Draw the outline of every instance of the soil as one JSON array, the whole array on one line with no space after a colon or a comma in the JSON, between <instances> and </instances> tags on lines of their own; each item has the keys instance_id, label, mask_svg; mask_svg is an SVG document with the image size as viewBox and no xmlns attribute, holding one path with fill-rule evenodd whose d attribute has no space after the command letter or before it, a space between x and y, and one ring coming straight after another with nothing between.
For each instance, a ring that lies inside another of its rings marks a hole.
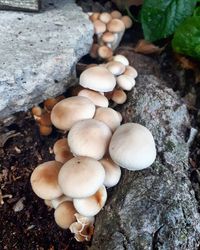
<instances>
[{"instance_id":1,"label":"soil","mask_svg":"<svg viewBox=\"0 0 200 250\"><path fill-rule=\"evenodd\" d=\"M30 184L30 176L33 170L37 165L46 161L55 159L51 149L55 141L65 135L54 129L50 136L41 136L37 126L30 112L16 114L12 119L5 122L0 128L0 220L1 224L0 237L0 249L13 250L30 250L34 249L43 250L65 249L82 250L86 249L86 245L75 241L72 234L67 230L60 229L56 224L53 218L53 210L49 208L45 205L43 200L39 199L32 191ZM177 91L180 91L183 98L190 93L191 98L187 98L188 107L191 117L192 126L197 129L197 135L195 140L191 147L190 162L191 166L189 174L196 196L200 209L200 135L199 131L200 123L200 114L199 110L200 106L199 100L200 88L198 84L194 84L194 73L190 70L184 71L178 66L174 67L175 63L173 55L169 49L160 55L152 57L161 65L161 69L165 77L170 78L172 83L170 87ZM136 23L133 28L126 32L122 42L122 46L131 46L135 45L138 39L142 38L142 34L140 25ZM88 55L81 60L82 63L90 63L94 62ZM109 1L108 8L115 8ZM185 82L184 86L181 82Z\"/></svg>"}]
</instances>

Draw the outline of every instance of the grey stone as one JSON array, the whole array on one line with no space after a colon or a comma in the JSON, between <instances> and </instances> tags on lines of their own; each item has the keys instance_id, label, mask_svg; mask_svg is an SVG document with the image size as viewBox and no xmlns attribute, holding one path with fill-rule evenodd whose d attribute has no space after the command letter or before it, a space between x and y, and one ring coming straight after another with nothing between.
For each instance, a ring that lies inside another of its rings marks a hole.
<instances>
[{"instance_id":1,"label":"grey stone","mask_svg":"<svg viewBox=\"0 0 200 250\"><path fill-rule=\"evenodd\" d=\"M157 71L151 70L154 63L147 57L139 55L139 56L129 52L129 58L132 64L139 70L140 74L137 79L135 89L128 94L128 102L119 109L123 116L125 122L137 122L147 127L152 132L156 142L158 152L156 161L151 167L141 171L137 171L133 172L124 170L120 183L114 188L109 191L109 198L105 207L97 216L95 224L95 232L90 250L148 250L152 249L167 250L197 250L200 243L200 216L198 212L197 202L188 175L188 162L189 148L186 135L190 125L188 112L177 93L174 93L172 89L167 88L162 80L155 76ZM142 60L145 66L141 71Z\"/></svg>"},{"instance_id":2,"label":"grey stone","mask_svg":"<svg viewBox=\"0 0 200 250\"><path fill-rule=\"evenodd\" d=\"M0 9L10 9L23 10L34 11L38 11L40 6L40 0L13 0L15 1L11 0L0 0Z\"/></svg>"},{"instance_id":3,"label":"grey stone","mask_svg":"<svg viewBox=\"0 0 200 250\"><path fill-rule=\"evenodd\" d=\"M76 63L83 55L87 54L92 43L93 27L88 18L87 14L83 13L81 8L76 5L73 0L51 0L47 1L43 1L43 11L40 13L29 13L0 11L0 69L0 119L7 117L14 112L26 110L36 104L49 97L56 96L64 92L69 84L71 79L75 78L75 67Z\"/></svg>"}]
</instances>

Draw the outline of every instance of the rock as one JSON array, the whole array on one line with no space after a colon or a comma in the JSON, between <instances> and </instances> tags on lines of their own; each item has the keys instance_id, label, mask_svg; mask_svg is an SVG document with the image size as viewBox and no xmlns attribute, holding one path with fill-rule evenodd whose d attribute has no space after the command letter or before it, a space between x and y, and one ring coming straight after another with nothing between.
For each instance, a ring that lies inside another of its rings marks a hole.
<instances>
[{"instance_id":1,"label":"rock","mask_svg":"<svg viewBox=\"0 0 200 250\"><path fill-rule=\"evenodd\" d=\"M64 92L72 79L75 77L75 67L76 63L83 55L87 54L92 43L93 27L86 14L82 12L81 8L76 5L73 0L66 1L64 0L45 0L43 3L43 9L41 13L30 13L16 12L0 11L0 31L2 35L0 39L0 52L1 56L0 61L0 120L18 111L23 111L27 109L49 97L56 96Z\"/></svg>"},{"instance_id":2,"label":"rock","mask_svg":"<svg viewBox=\"0 0 200 250\"><path fill-rule=\"evenodd\" d=\"M40 6L40 1L38 0L25 0L27 1L21 0L14 0L16 1L10 0L0 0L0 9L12 9L21 10L34 11L38 11Z\"/></svg>"},{"instance_id":3,"label":"rock","mask_svg":"<svg viewBox=\"0 0 200 250\"><path fill-rule=\"evenodd\" d=\"M139 69L142 64L142 59L146 65L136 81L136 88L128 94L128 102L120 108L125 122L137 122L149 128L153 134L156 142L158 154L156 161L150 168L140 171L123 171L123 175L119 184L109 192L109 199L103 211L97 215L95 226L95 232L90 250L148 250L153 249L166 250L170 249L193 250L197 250L200 243L200 217L198 212L197 203L188 175L188 162L189 148L186 135L190 126L188 113L186 107L182 102L179 96L170 89L166 87L164 82L156 77L152 69L153 61L145 56L134 57L134 54L129 52L129 57L132 65L138 69L137 64L139 59Z\"/></svg>"}]
</instances>

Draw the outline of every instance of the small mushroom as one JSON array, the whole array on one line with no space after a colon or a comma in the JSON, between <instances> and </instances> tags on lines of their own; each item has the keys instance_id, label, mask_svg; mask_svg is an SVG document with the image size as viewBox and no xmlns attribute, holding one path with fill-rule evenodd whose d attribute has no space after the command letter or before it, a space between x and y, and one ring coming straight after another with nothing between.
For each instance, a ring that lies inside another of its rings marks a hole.
<instances>
[{"instance_id":1,"label":"small mushroom","mask_svg":"<svg viewBox=\"0 0 200 250\"><path fill-rule=\"evenodd\" d=\"M115 10L110 13L111 15L111 17L115 19L115 18L119 19L123 16L122 15L119 11Z\"/></svg>"},{"instance_id":2,"label":"small mushroom","mask_svg":"<svg viewBox=\"0 0 200 250\"><path fill-rule=\"evenodd\" d=\"M115 89L113 92L111 99L111 100L117 104L122 104L126 102L127 98L127 96L125 92L121 89Z\"/></svg>"},{"instance_id":3,"label":"small mushroom","mask_svg":"<svg viewBox=\"0 0 200 250\"><path fill-rule=\"evenodd\" d=\"M98 49L98 56L103 59L108 59L112 57L113 53L112 49L107 46L103 45L104 46L100 46Z\"/></svg>"},{"instance_id":4,"label":"small mushroom","mask_svg":"<svg viewBox=\"0 0 200 250\"><path fill-rule=\"evenodd\" d=\"M62 139L57 140L53 147L53 151L55 155L55 160L59 162L64 163L69 160L73 158L73 156L71 152L70 153L70 149L66 138L62 138Z\"/></svg>"},{"instance_id":5,"label":"small mushroom","mask_svg":"<svg viewBox=\"0 0 200 250\"><path fill-rule=\"evenodd\" d=\"M93 22L99 19L100 13L99 12L95 12L93 13L91 14L93 15L90 15L89 19Z\"/></svg>"},{"instance_id":6,"label":"small mushroom","mask_svg":"<svg viewBox=\"0 0 200 250\"><path fill-rule=\"evenodd\" d=\"M105 171L101 163L100 164L97 160L87 157L75 157L64 164L59 173L58 177L58 181L60 186L62 190L65 195L74 198L85 198L95 194L102 184L103 184L105 176Z\"/></svg>"},{"instance_id":7,"label":"small mushroom","mask_svg":"<svg viewBox=\"0 0 200 250\"><path fill-rule=\"evenodd\" d=\"M51 134L53 129L52 130L52 126L49 126L39 125L39 131L41 135L46 136L50 135Z\"/></svg>"},{"instance_id":8,"label":"small mushroom","mask_svg":"<svg viewBox=\"0 0 200 250\"><path fill-rule=\"evenodd\" d=\"M70 201L66 201L62 203L55 209L54 215L55 221L59 227L63 228L64 229L68 229L72 223L76 221L75 215L76 211L72 202Z\"/></svg>"},{"instance_id":9,"label":"small mushroom","mask_svg":"<svg viewBox=\"0 0 200 250\"><path fill-rule=\"evenodd\" d=\"M103 107L108 107L109 103L107 98L103 95L98 92L96 92L92 90L86 89L81 90L78 94L78 96L82 96L86 97L92 101L96 106Z\"/></svg>"},{"instance_id":10,"label":"small mushroom","mask_svg":"<svg viewBox=\"0 0 200 250\"><path fill-rule=\"evenodd\" d=\"M100 161L103 166L105 170L105 176L104 185L109 188L115 186L119 182L121 175L121 168L116 164L112 161L110 157L106 157L100 160Z\"/></svg>"},{"instance_id":11,"label":"small mushroom","mask_svg":"<svg viewBox=\"0 0 200 250\"><path fill-rule=\"evenodd\" d=\"M110 128L103 122L93 119L86 119L88 120L83 120L76 123L70 130L68 134L68 141L71 152L76 156L84 156L91 157L98 160L102 158L107 150L108 145L111 137L112 135Z\"/></svg>"},{"instance_id":12,"label":"small mushroom","mask_svg":"<svg viewBox=\"0 0 200 250\"><path fill-rule=\"evenodd\" d=\"M126 69L124 73L123 74L131 77L135 79L138 75L138 74L135 68L131 66L126 66Z\"/></svg>"},{"instance_id":13,"label":"small mushroom","mask_svg":"<svg viewBox=\"0 0 200 250\"><path fill-rule=\"evenodd\" d=\"M102 208L105 204L107 199L107 193L106 189L104 185L102 185L95 194L89 197L85 198L77 199L73 199L73 203L76 210L81 214L85 216L94 216L99 213Z\"/></svg>"},{"instance_id":14,"label":"small mushroom","mask_svg":"<svg viewBox=\"0 0 200 250\"><path fill-rule=\"evenodd\" d=\"M80 85L84 87L84 88L88 88L96 91L103 92L108 92L113 90L116 84L116 82L115 78L112 73L108 71L105 67L99 66L94 66L94 67L86 69L80 76L80 80L79 81Z\"/></svg>"},{"instance_id":15,"label":"small mushroom","mask_svg":"<svg viewBox=\"0 0 200 250\"><path fill-rule=\"evenodd\" d=\"M94 118L94 119L104 122L111 130L113 133L116 129L116 128L120 126L120 121L118 113L113 109L111 108L97 108Z\"/></svg>"},{"instance_id":16,"label":"small mushroom","mask_svg":"<svg viewBox=\"0 0 200 250\"><path fill-rule=\"evenodd\" d=\"M135 123L126 123L117 128L112 137L109 147L109 151L111 159L118 165L129 170L140 170L149 167L154 161L156 157L156 149L154 139L150 131L145 127L139 124Z\"/></svg>"},{"instance_id":17,"label":"small mushroom","mask_svg":"<svg viewBox=\"0 0 200 250\"><path fill-rule=\"evenodd\" d=\"M93 23L94 27L94 32L97 36L99 39L100 37L106 30L106 24L103 22L99 20L95 20Z\"/></svg>"},{"instance_id":18,"label":"small mushroom","mask_svg":"<svg viewBox=\"0 0 200 250\"><path fill-rule=\"evenodd\" d=\"M112 18L112 17L109 13L105 12L104 12L100 14L99 19L101 21L106 24L110 22Z\"/></svg>"},{"instance_id":19,"label":"small mushroom","mask_svg":"<svg viewBox=\"0 0 200 250\"><path fill-rule=\"evenodd\" d=\"M131 28L133 23L130 17L128 16L123 16L119 19L124 23L126 29L127 29Z\"/></svg>"},{"instance_id":20,"label":"small mushroom","mask_svg":"<svg viewBox=\"0 0 200 250\"><path fill-rule=\"evenodd\" d=\"M118 76L124 73L126 68L125 68L124 64L121 63L116 61L110 61L112 62L108 62L106 68L107 66L107 68L113 75Z\"/></svg>"},{"instance_id":21,"label":"small mushroom","mask_svg":"<svg viewBox=\"0 0 200 250\"><path fill-rule=\"evenodd\" d=\"M129 91L135 86L135 79L127 75L121 75L119 76L118 76L116 80L119 87L124 90Z\"/></svg>"},{"instance_id":22,"label":"small mushroom","mask_svg":"<svg viewBox=\"0 0 200 250\"><path fill-rule=\"evenodd\" d=\"M64 195L61 196L52 200L51 201L52 207L55 209L62 203L66 201L72 201L72 198L68 197Z\"/></svg>"},{"instance_id":23,"label":"small mushroom","mask_svg":"<svg viewBox=\"0 0 200 250\"><path fill-rule=\"evenodd\" d=\"M50 200L54 199L62 195L62 192L60 187L58 184L58 174L60 170L62 165L60 162L54 161L49 161L44 163L37 166L32 173L31 177L30 179L32 188L36 195L43 199Z\"/></svg>"},{"instance_id":24,"label":"small mushroom","mask_svg":"<svg viewBox=\"0 0 200 250\"><path fill-rule=\"evenodd\" d=\"M51 120L54 126L62 130L69 130L73 125L76 122L83 119L88 119L93 117L95 112L95 105L88 98L80 96L73 96L75 97L70 97L63 100L56 104L52 110L51 115ZM86 71L95 68L95 67L91 68L86 70Z\"/></svg>"},{"instance_id":25,"label":"small mushroom","mask_svg":"<svg viewBox=\"0 0 200 250\"><path fill-rule=\"evenodd\" d=\"M128 60L125 56L121 55L117 55L115 56L114 56L112 60L115 61L120 62L126 66L129 66L129 61Z\"/></svg>"}]
</instances>

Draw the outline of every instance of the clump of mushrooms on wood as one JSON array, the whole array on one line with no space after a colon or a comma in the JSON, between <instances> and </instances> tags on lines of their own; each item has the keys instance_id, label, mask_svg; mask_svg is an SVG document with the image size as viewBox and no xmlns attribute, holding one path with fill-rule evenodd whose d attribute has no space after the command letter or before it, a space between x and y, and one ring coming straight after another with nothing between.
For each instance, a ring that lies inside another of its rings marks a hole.
<instances>
[{"instance_id":1,"label":"clump of mushrooms on wood","mask_svg":"<svg viewBox=\"0 0 200 250\"><path fill-rule=\"evenodd\" d=\"M61 228L65 229L69 228L75 235L75 239L78 241L90 240L94 230L94 217L102 209L106 202L107 196L107 188L115 186L119 182L121 175L121 168L125 168L129 170L140 170L149 167L154 161L156 157L156 149L154 140L150 131L142 125L135 123L128 123L121 125L122 117L120 113L109 107L109 99L105 96L110 96L111 100L118 104L126 102L126 95L125 91L131 90L135 85L135 79L137 76L137 71L129 65L127 58L121 55L115 55L108 63L87 68L80 76L80 84L83 88L79 91L77 96L73 96L62 100L55 104L51 112L51 122L57 128L66 132L67 136L57 141L54 145L53 149L55 156L55 161L46 162L36 167L31 176L31 183L33 190L40 198L44 199L47 204L55 209L54 216L56 222Z\"/></svg>"}]
</instances>

